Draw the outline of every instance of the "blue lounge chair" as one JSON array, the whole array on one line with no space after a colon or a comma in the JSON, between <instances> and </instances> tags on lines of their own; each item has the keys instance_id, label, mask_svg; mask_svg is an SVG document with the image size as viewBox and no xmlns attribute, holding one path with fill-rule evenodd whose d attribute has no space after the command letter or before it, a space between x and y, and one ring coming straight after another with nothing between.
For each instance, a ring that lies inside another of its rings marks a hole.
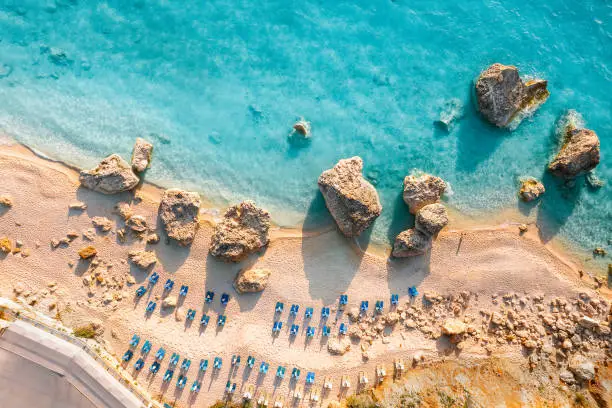
<instances>
[{"instance_id":1,"label":"blue lounge chair","mask_svg":"<svg viewBox=\"0 0 612 408\"><path fill-rule=\"evenodd\" d=\"M322 331L322 336L327 337L330 335L330 327L328 326L323 326Z\"/></svg>"},{"instance_id":2,"label":"blue lounge chair","mask_svg":"<svg viewBox=\"0 0 612 408\"><path fill-rule=\"evenodd\" d=\"M137 371L140 371L144 366L144 360L141 358L139 358L134 365L134 369Z\"/></svg>"},{"instance_id":3,"label":"blue lounge chair","mask_svg":"<svg viewBox=\"0 0 612 408\"><path fill-rule=\"evenodd\" d=\"M301 372L299 369L294 367L292 370L292 372L291 377L296 380L299 379Z\"/></svg>"},{"instance_id":4,"label":"blue lounge chair","mask_svg":"<svg viewBox=\"0 0 612 408\"><path fill-rule=\"evenodd\" d=\"M164 285L164 291L169 291L173 288L174 284L174 281L170 279L167 279L166 283Z\"/></svg>"},{"instance_id":5,"label":"blue lounge chair","mask_svg":"<svg viewBox=\"0 0 612 408\"><path fill-rule=\"evenodd\" d=\"M140 341L140 336L139 336L136 334L134 334L129 344L132 347L137 347Z\"/></svg>"},{"instance_id":6,"label":"blue lounge chair","mask_svg":"<svg viewBox=\"0 0 612 408\"><path fill-rule=\"evenodd\" d=\"M193 321L195 318L196 314L196 310L192 309L189 309L187 313L186 318L191 321Z\"/></svg>"},{"instance_id":7,"label":"blue lounge chair","mask_svg":"<svg viewBox=\"0 0 612 408\"><path fill-rule=\"evenodd\" d=\"M213 364L213 368L216 369L220 369L222 366L222 358L220 357L215 357Z\"/></svg>"},{"instance_id":8,"label":"blue lounge chair","mask_svg":"<svg viewBox=\"0 0 612 408\"><path fill-rule=\"evenodd\" d=\"M397 294L392 294L391 297L391 305L395 306L398 305L399 301L399 295Z\"/></svg>"},{"instance_id":9,"label":"blue lounge chair","mask_svg":"<svg viewBox=\"0 0 612 408\"><path fill-rule=\"evenodd\" d=\"M164 358L165 354L165 349L161 348L156 352L155 357L157 359L161 361Z\"/></svg>"},{"instance_id":10,"label":"blue lounge chair","mask_svg":"<svg viewBox=\"0 0 612 408\"><path fill-rule=\"evenodd\" d=\"M259 372L263 374L267 374L269 368L269 364L265 362L262 362L260 366Z\"/></svg>"},{"instance_id":11,"label":"blue lounge chair","mask_svg":"<svg viewBox=\"0 0 612 408\"><path fill-rule=\"evenodd\" d=\"M176 366L178 363L180 359L180 355L177 353L173 353L170 359L169 364L173 366Z\"/></svg>"},{"instance_id":12,"label":"blue lounge chair","mask_svg":"<svg viewBox=\"0 0 612 408\"><path fill-rule=\"evenodd\" d=\"M340 295L339 304L340 306L344 306L348 304L348 295L342 294L344 295Z\"/></svg>"},{"instance_id":13,"label":"blue lounge chair","mask_svg":"<svg viewBox=\"0 0 612 408\"><path fill-rule=\"evenodd\" d=\"M195 380L190 389L191 392L193 393L197 393L200 391L201 387L201 382Z\"/></svg>"},{"instance_id":14,"label":"blue lounge chair","mask_svg":"<svg viewBox=\"0 0 612 408\"><path fill-rule=\"evenodd\" d=\"M299 305L293 303L290 309L290 315L295 316L297 316L297 314L299 310Z\"/></svg>"},{"instance_id":15,"label":"blue lounge chair","mask_svg":"<svg viewBox=\"0 0 612 408\"><path fill-rule=\"evenodd\" d=\"M201 319L200 324L204 326L207 326L209 322L210 318L211 317L205 314L204 314Z\"/></svg>"},{"instance_id":16,"label":"blue lounge chair","mask_svg":"<svg viewBox=\"0 0 612 408\"><path fill-rule=\"evenodd\" d=\"M419 294L417 289L416 286L413 286L408 289L410 297L415 297Z\"/></svg>"},{"instance_id":17,"label":"blue lounge chair","mask_svg":"<svg viewBox=\"0 0 612 408\"><path fill-rule=\"evenodd\" d=\"M152 345L150 341L148 340L146 340L143 345L141 351L144 354L148 353L151 349Z\"/></svg>"},{"instance_id":18,"label":"blue lounge chair","mask_svg":"<svg viewBox=\"0 0 612 408\"><path fill-rule=\"evenodd\" d=\"M153 274L149 276L149 281L151 285L155 285L158 282L159 278L159 274L157 272L153 272Z\"/></svg>"},{"instance_id":19,"label":"blue lounge chair","mask_svg":"<svg viewBox=\"0 0 612 408\"><path fill-rule=\"evenodd\" d=\"M281 331L283 323L281 322L283 321L275 321L273 325L273 330L272 328L273 333L277 333Z\"/></svg>"},{"instance_id":20,"label":"blue lounge chair","mask_svg":"<svg viewBox=\"0 0 612 408\"><path fill-rule=\"evenodd\" d=\"M235 367L239 367L241 360L241 359L240 355L234 355L232 356L231 365Z\"/></svg>"},{"instance_id":21,"label":"blue lounge chair","mask_svg":"<svg viewBox=\"0 0 612 408\"><path fill-rule=\"evenodd\" d=\"M306 384L313 384L315 380L315 373L313 372L308 372L306 378Z\"/></svg>"},{"instance_id":22,"label":"blue lounge chair","mask_svg":"<svg viewBox=\"0 0 612 408\"><path fill-rule=\"evenodd\" d=\"M154 361L150 368L150 372L154 374L155 374L159 371L160 365L161 364L157 361Z\"/></svg>"},{"instance_id":23,"label":"blue lounge chair","mask_svg":"<svg viewBox=\"0 0 612 408\"><path fill-rule=\"evenodd\" d=\"M205 302L207 303L211 303L213 301L215 294L213 291L207 291L205 297Z\"/></svg>"},{"instance_id":24,"label":"blue lounge chair","mask_svg":"<svg viewBox=\"0 0 612 408\"><path fill-rule=\"evenodd\" d=\"M183 389L185 386L187 381L187 377L186 376L181 374L182 375L179 375L177 382L177 384L176 384L179 389Z\"/></svg>"},{"instance_id":25,"label":"blue lounge chair","mask_svg":"<svg viewBox=\"0 0 612 408\"><path fill-rule=\"evenodd\" d=\"M248 356L247 361L247 365L249 368L253 368L255 363L255 358L251 356Z\"/></svg>"},{"instance_id":26,"label":"blue lounge chair","mask_svg":"<svg viewBox=\"0 0 612 408\"><path fill-rule=\"evenodd\" d=\"M298 333L299 329L299 325L295 324L294 323L291 327L290 331L290 335L292 336L296 336Z\"/></svg>"},{"instance_id":27,"label":"blue lounge chair","mask_svg":"<svg viewBox=\"0 0 612 408\"><path fill-rule=\"evenodd\" d=\"M181 366L181 370L186 371L188 371L190 367L191 363L191 360L186 358L185 358L182 363Z\"/></svg>"},{"instance_id":28,"label":"blue lounge chair","mask_svg":"<svg viewBox=\"0 0 612 408\"><path fill-rule=\"evenodd\" d=\"M277 368L276 377L280 379L284 379L286 371L286 368L282 366L280 366Z\"/></svg>"},{"instance_id":29,"label":"blue lounge chair","mask_svg":"<svg viewBox=\"0 0 612 408\"><path fill-rule=\"evenodd\" d=\"M149 301L148 306L147 304L146 311L147 313L151 313L155 310L156 306L156 302L152 301Z\"/></svg>"},{"instance_id":30,"label":"blue lounge chair","mask_svg":"<svg viewBox=\"0 0 612 408\"><path fill-rule=\"evenodd\" d=\"M315 333L315 328L311 326L307 327L306 336L310 338L314 337Z\"/></svg>"},{"instance_id":31,"label":"blue lounge chair","mask_svg":"<svg viewBox=\"0 0 612 408\"><path fill-rule=\"evenodd\" d=\"M225 324L227 319L225 315L219 315L218 318L217 325L221 327L223 327Z\"/></svg>"},{"instance_id":32,"label":"blue lounge chair","mask_svg":"<svg viewBox=\"0 0 612 408\"><path fill-rule=\"evenodd\" d=\"M284 308L284 304L281 302L277 302L275 308L275 313L282 313L282 312Z\"/></svg>"},{"instance_id":33,"label":"blue lounge chair","mask_svg":"<svg viewBox=\"0 0 612 408\"><path fill-rule=\"evenodd\" d=\"M330 315L330 308L328 307L323 307L321 313L321 318L324 319L329 317Z\"/></svg>"},{"instance_id":34,"label":"blue lounge chair","mask_svg":"<svg viewBox=\"0 0 612 408\"><path fill-rule=\"evenodd\" d=\"M141 297L145 294L147 290L144 286L140 286L136 291L136 295L137 297Z\"/></svg>"},{"instance_id":35,"label":"blue lounge chair","mask_svg":"<svg viewBox=\"0 0 612 408\"><path fill-rule=\"evenodd\" d=\"M123 361L128 362L130 361L133 356L133 351L131 350L127 350L124 354L122 358Z\"/></svg>"},{"instance_id":36,"label":"blue lounge chair","mask_svg":"<svg viewBox=\"0 0 612 408\"><path fill-rule=\"evenodd\" d=\"M207 370L209 363L208 359L202 359L200 362L199 366L199 370L202 372L204 372Z\"/></svg>"},{"instance_id":37,"label":"blue lounge chair","mask_svg":"<svg viewBox=\"0 0 612 408\"><path fill-rule=\"evenodd\" d=\"M221 305L227 305L230 299L230 295L226 293L223 293L221 296L220 301Z\"/></svg>"},{"instance_id":38,"label":"blue lounge chair","mask_svg":"<svg viewBox=\"0 0 612 408\"><path fill-rule=\"evenodd\" d=\"M305 311L305 319L313 318L312 317L314 311L312 307L307 307Z\"/></svg>"},{"instance_id":39,"label":"blue lounge chair","mask_svg":"<svg viewBox=\"0 0 612 408\"><path fill-rule=\"evenodd\" d=\"M347 333L347 327L345 323L341 323L339 329L339 333L342 335L346 335Z\"/></svg>"},{"instance_id":40,"label":"blue lounge chair","mask_svg":"<svg viewBox=\"0 0 612 408\"><path fill-rule=\"evenodd\" d=\"M234 383L232 384L229 380L226 385L226 390L225 388L226 393L231 394L233 394L235 391L237 387L236 383Z\"/></svg>"},{"instance_id":41,"label":"blue lounge chair","mask_svg":"<svg viewBox=\"0 0 612 408\"><path fill-rule=\"evenodd\" d=\"M182 285L179 292L179 296L183 296L183 297L187 295L188 291L188 286L186 285Z\"/></svg>"},{"instance_id":42,"label":"blue lounge chair","mask_svg":"<svg viewBox=\"0 0 612 408\"><path fill-rule=\"evenodd\" d=\"M377 313L382 313L383 311L384 306L384 302L381 300L377 300L375 304L375 309Z\"/></svg>"},{"instance_id":43,"label":"blue lounge chair","mask_svg":"<svg viewBox=\"0 0 612 408\"><path fill-rule=\"evenodd\" d=\"M362 301L360 307L360 311L363 312L367 312L369 307L369 301Z\"/></svg>"},{"instance_id":44,"label":"blue lounge chair","mask_svg":"<svg viewBox=\"0 0 612 408\"><path fill-rule=\"evenodd\" d=\"M165 382L169 382L172 378L174 373L174 371L168 368L163 377L163 381Z\"/></svg>"}]
</instances>

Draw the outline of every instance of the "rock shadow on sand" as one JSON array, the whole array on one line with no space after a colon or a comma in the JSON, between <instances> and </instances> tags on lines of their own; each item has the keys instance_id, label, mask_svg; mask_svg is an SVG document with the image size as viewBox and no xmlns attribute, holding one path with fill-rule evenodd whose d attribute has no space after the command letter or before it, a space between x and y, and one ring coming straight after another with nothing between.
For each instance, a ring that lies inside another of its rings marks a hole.
<instances>
[{"instance_id":1,"label":"rock shadow on sand","mask_svg":"<svg viewBox=\"0 0 612 408\"><path fill-rule=\"evenodd\" d=\"M570 183L555 177L546 171L542 177L542 183L545 185L546 191L542 198L537 215L536 222L539 232L540 238L545 244L558 235L560 231L572 214L583 192L585 183L584 176L580 176Z\"/></svg>"}]
</instances>

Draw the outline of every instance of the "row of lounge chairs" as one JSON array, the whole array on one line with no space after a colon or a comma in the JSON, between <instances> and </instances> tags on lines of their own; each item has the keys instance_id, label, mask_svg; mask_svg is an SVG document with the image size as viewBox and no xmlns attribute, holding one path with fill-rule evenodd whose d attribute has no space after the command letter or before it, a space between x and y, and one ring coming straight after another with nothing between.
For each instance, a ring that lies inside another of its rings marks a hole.
<instances>
[{"instance_id":1,"label":"row of lounge chairs","mask_svg":"<svg viewBox=\"0 0 612 408\"><path fill-rule=\"evenodd\" d=\"M150 287L156 285L159 279L159 275L156 271L148 277ZM168 294L173 288L175 283L172 279L168 279L164 285L164 293ZM231 298L228 293L222 293L220 300L220 304L225 307L229 302ZM205 297L205 303L212 303L215 296L215 291L207 291ZM186 297L189 289L188 285L181 285L179 292L179 297ZM136 290L136 296L141 297L145 295L148 289L143 285Z\"/></svg>"}]
</instances>

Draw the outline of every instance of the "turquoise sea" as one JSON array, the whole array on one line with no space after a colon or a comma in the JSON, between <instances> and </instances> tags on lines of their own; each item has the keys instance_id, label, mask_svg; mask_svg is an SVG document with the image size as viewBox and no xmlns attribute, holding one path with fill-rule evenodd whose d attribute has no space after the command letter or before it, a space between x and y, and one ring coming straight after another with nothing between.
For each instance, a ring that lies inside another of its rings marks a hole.
<instances>
[{"instance_id":1,"label":"turquoise sea","mask_svg":"<svg viewBox=\"0 0 612 408\"><path fill-rule=\"evenodd\" d=\"M316 186L317 176L341 158L359 155L364 159L366 176L377 186L384 209L371 234L372 241L386 243L413 222L401 200L402 179L414 168L442 176L453 188L446 202L466 215L490 214L512 207L535 215L545 240L558 236L585 248L610 245L612 223L612 3L604 0L491 1L409 0L259 1L248 0L172 1L0 0L0 131L55 158L87 168L114 151L128 159L135 136L149 138L156 146L154 163L146 178L158 184L196 189L220 207L249 197L270 210L278 224L317 226L330 221ZM485 124L474 109L471 91L473 78L493 61L516 65L524 76L548 78L551 97L540 110L511 133ZM596 172L607 184L599 190L590 189L581 178L571 189L546 175L545 168L556 147L554 128L556 119L569 108L579 111L600 137L602 161ZM520 176L542 177L548 190L538 207L518 206L517 183ZM464 116L449 134L433 125L445 103L457 97L464 106ZM302 116L313 124L310 144L295 144L288 137L293 123Z\"/></svg>"}]
</instances>

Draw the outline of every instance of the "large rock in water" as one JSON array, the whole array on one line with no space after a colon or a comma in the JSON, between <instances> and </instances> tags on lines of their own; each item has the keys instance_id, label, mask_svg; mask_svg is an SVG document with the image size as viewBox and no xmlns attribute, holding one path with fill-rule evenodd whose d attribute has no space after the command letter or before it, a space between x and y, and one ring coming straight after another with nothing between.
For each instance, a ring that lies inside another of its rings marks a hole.
<instances>
[{"instance_id":1,"label":"large rock in water","mask_svg":"<svg viewBox=\"0 0 612 408\"><path fill-rule=\"evenodd\" d=\"M562 139L562 146L555 158L548 166L549 171L555 176L570 179L594 169L600 163L600 142L598 136L594 131L587 129L574 127L571 123L568 123L563 130Z\"/></svg>"},{"instance_id":2,"label":"large rock in water","mask_svg":"<svg viewBox=\"0 0 612 408\"><path fill-rule=\"evenodd\" d=\"M325 199L326 205L342 233L348 237L358 236L373 223L376 218L381 214L382 209L376 189L362 176L363 162L359 156L341 160L332 168L323 172L318 179L319 188Z\"/></svg>"},{"instance_id":3,"label":"large rock in water","mask_svg":"<svg viewBox=\"0 0 612 408\"><path fill-rule=\"evenodd\" d=\"M245 201L229 208L224 215L223 220L217 224L211 241L210 254L223 260L237 262L245 258L252 253L262 248L268 244L269 240L268 234L270 226L270 216L268 212L255 206L253 202L249 201Z\"/></svg>"},{"instance_id":4,"label":"large rock in water","mask_svg":"<svg viewBox=\"0 0 612 408\"><path fill-rule=\"evenodd\" d=\"M422 255L426 253L431 248L432 240L430 236L425 234L420 231L413 229L409 229L402 232L396 237L393 247L392 256L401 258Z\"/></svg>"},{"instance_id":5,"label":"large rock in water","mask_svg":"<svg viewBox=\"0 0 612 408\"><path fill-rule=\"evenodd\" d=\"M520 185L519 195L524 202L530 202L536 199L545 192L545 188L543 184L536 179L532 178L528 178L521 181L521 187Z\"/></svg>"},{"instance_id":6,"label":"large rock in water","mask_svg":"<svg viewBox=\"0 0 612 408\"><path fill-rule=\"evenodd\" d=\"M97 167L91 170L84 170L80 172L79 180L82 186L92 190L106 194L114 194L133 189L139 182L139 178L133 171L130 165L117 154L114 154L101 161Z\"/></svg>"},{"instance_id":7,"label":"large rock in water","mask_svg":"<svg viewBox=\"0 0 612 408\"><path fill-rule=\"evenodd\" d=\"M132 168L137 172L142 172L150 166L153 150L153 145L149 142L141 138L137 138L134 146L131 160Z\"/></svg>"},{"instance_id":8,"label":"large rock in water","mask_svg":"<svg viewBox=\"0 0 612 408\"><path fill-rule=\"evenodd\" d=\"M170 189L165 191L162 197L159 209L159 215L165 230L168 237L175 240L181 245L185 246L191 244L195 236L198 226L198 216L201 203L199 194L195 192L190 192L178 189Z\"/></svg>"},{"instance_id":9,"label":"large rock in water","mask_svg":"<svg viewBox=\"0 0 612 408\"><path fill-rule=\"evenodd\" d=\"M238 293L250 293L263 291L267 286L271 271L266 269L248 269L239 271L234 281L234 287Z\"/></svg>"},{"instance_id":10,"label":"large rock in water","mask_svg":"<svg viewBox=\"0 0 612 408\"><path fill-rule=\"evenodd\" d=\"M438 202L446 188L446 184L441 178L426 174L422 174L418 175L410 175L405 177L404 182L403 200L408 206L411 214L415 214L424 206Z\"/></svg>"},{"instance_id":11,"label":"large rock in water","mask_svg":"<svg viewBox=\"0 0 612 408\"><path fill-rule=\"evenodd\" d=\"M547 88L547 81L539 79L529 81L524 83L520 77L516 67L495 63L480 74L475 85L476 94L479 110L488 121L498 127L508 127L514 121L520 122L527 112L532 111L545 102L549 95Z\"/></svg>"},{"instance_id":12,"label":"large rock in water","mask_svg":"<svg viewBox=\"0 0 612 408\"><path fill-rule=\"evenodd\" d=\"M431 204L424 207L418 212L415 218L415 228L427 235L432 236L436 236L448 223L448 217L446 207L439 203Z\"/></svg>"}]
</instances>

